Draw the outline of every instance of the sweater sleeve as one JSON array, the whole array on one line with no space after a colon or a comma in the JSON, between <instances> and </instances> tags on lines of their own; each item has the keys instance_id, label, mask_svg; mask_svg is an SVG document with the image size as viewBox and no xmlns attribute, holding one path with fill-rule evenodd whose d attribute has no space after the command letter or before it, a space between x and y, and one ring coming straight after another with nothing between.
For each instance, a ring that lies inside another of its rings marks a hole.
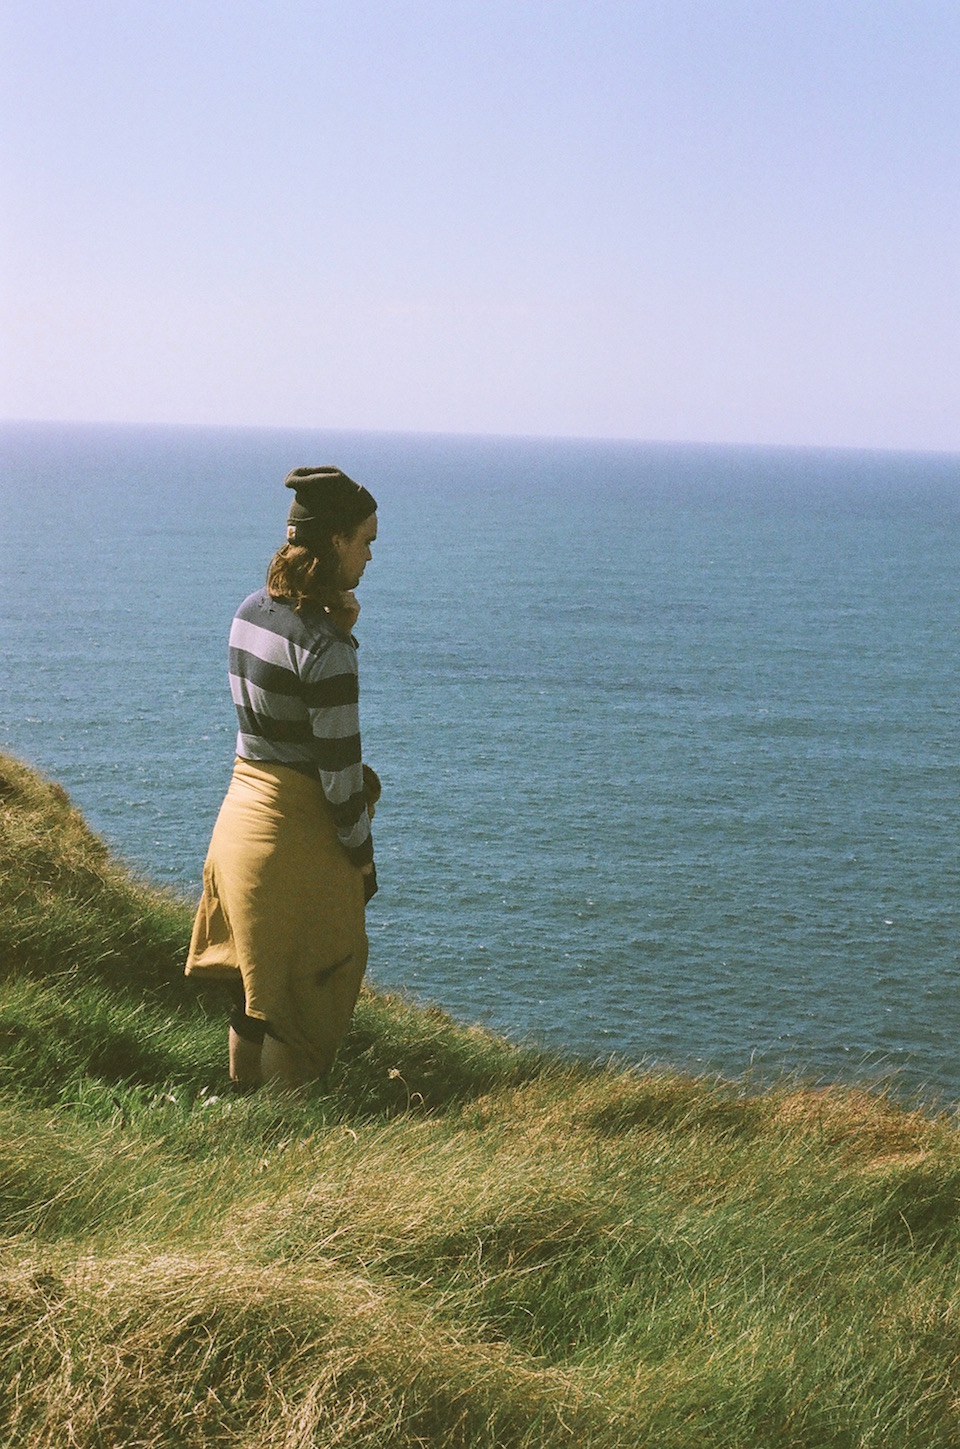
<instances>
[{"instance_id":1,"label":"sweater sleeve","mask_svg":"<svg viewBox=\"0 0 960 1449\"><path fill-rule=\"evenodd\" d=\"M321 784L330 808L340 841L353 863L359 867L373 860L373 844L363 785L358 700L358 675L355 645L339 637L312 660L310 669L302 678L304 698L309 714Z\"/></svg>"}]
</instances>

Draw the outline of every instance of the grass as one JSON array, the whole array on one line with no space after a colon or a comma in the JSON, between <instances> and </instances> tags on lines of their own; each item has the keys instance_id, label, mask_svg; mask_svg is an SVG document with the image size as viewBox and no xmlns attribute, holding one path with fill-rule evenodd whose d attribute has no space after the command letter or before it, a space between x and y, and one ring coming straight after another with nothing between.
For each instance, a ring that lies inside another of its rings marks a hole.
<instances>
[{"instance_id":1,"label":"grass","mask_svg":"<svg viewBox=\"0 0 960 1449\"><path fill-rule=\"evenodd\" d=\"M960 1445L960 1140L953 1120L906 1110L871 1092L789 1086L751 1094L742 1084L596 1069L526 1050L398 1000L365 993L332 1080L300 1101L226 1094L221 1003L203 998L181 977L190 908L129 876L102 848L58 788L0 756L0 1446L233 1446L237 1449L594 1446L598 1449L934 1448Z\"/></svg>"}]
</instances>

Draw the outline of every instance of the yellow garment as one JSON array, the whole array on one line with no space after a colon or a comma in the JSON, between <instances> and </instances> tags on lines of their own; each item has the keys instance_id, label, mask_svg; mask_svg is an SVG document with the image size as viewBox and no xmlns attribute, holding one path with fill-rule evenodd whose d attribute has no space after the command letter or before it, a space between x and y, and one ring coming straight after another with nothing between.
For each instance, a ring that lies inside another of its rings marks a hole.
<instances>
[{"instance_id":1,"label":"yellow garment","mask_svg":"<svg viewBox=\"0 0 960 1449\"><path fill-rule=\"evenodd\" d=\"M270 1022L273 1032L295 1052L305 1075L322 1076L329 1070L352 1013L366 965L368 945L365 928L363 878L341 847L320 782L288 767L239 759L213 831L204 870L204 888L194 927L185 973L205 979L242 979L248 1015Z\"/></svg>"}]
</instances>

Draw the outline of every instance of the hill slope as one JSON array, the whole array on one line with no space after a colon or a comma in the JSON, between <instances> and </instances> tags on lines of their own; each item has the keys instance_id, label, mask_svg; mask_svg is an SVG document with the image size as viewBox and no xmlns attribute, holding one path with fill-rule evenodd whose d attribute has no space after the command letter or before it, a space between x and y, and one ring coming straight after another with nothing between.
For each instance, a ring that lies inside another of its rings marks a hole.
<instances>
[{"instance_id":1,"label":"hill slope","mask_svg":"<svg viewBox=\"0 0 960 1449\"><path fill-rule=\"evenodd\" d=\"M181 974L191 909L127 875L91 833L61 790L0 756L0 1444L12 1446L404 1446L678 1446L954 1446L960 1442L960 1142L952 1123L902 1111L868 1093L785 1089L751 1097L735 1085L589 1069L524 1051L437 1014L365 992L333 1079L303 1102L225 1094L221 1003L201 998Z\"/></svg>"}]
</instances>

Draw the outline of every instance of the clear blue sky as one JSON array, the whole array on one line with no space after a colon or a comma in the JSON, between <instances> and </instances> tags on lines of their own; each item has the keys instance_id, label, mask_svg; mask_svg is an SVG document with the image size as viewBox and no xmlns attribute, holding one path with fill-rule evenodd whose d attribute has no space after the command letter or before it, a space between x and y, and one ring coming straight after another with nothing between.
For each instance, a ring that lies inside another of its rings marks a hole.
<instances>
[{"instance_id":1,"label":"clear blue sky","mask_svg":"<svg viewBox=\"0 0 960 1449\"><path fill-rule=\"evenodd\" d=\"M0 177L3 183L0 414L9 418L98 419L960 449L960 2L949 0L3 0L0 24Z\"/></svg>"}]
</instances>

